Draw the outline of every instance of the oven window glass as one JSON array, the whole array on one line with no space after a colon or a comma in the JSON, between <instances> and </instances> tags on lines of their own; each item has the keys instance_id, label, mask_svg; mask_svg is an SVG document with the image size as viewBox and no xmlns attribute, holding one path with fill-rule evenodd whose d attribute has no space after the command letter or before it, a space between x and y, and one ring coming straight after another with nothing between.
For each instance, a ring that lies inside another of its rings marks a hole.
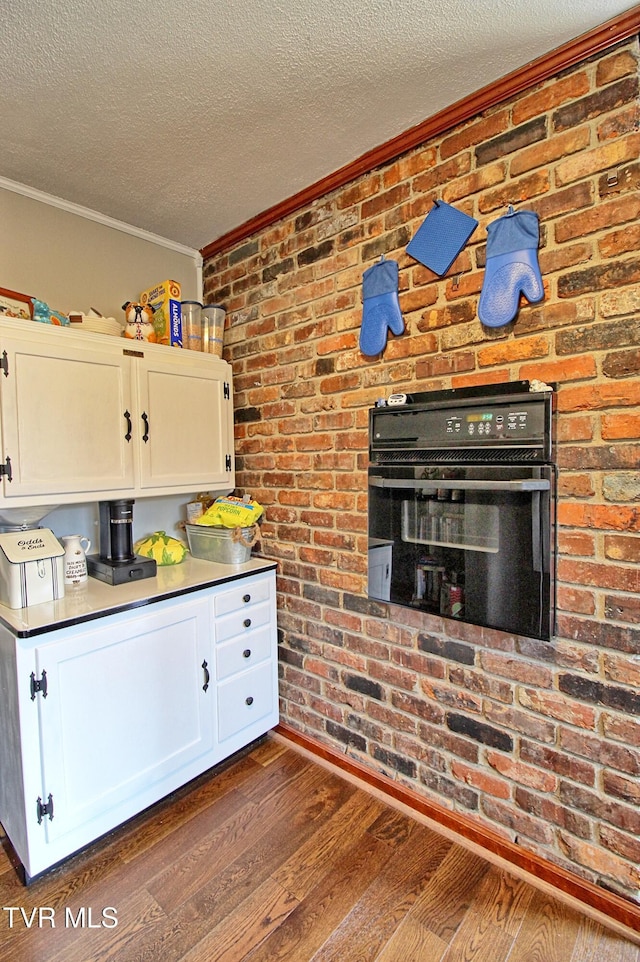
<instances>
[{"instance_id":1,"label":"oven window glass","mask_svg":"<svg viewBox=\"0 0 640 962\"><path fill-rule=\"evenodd\" d=\"M550 466L429 468L414 466L376 466L369 468L369 596L470 623L548 640L553 630L553 577L552 510L554 477Z\"/></svg>"}]
</instances>

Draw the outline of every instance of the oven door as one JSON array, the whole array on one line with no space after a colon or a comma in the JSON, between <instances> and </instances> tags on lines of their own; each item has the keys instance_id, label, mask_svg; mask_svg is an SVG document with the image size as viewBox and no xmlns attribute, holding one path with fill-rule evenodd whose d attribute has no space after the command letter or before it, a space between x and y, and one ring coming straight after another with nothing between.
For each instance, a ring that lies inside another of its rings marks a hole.
<instances>
[{"instance_id":1,"label":"oven door","mask_svg":"<svg viewBox=\"0 0 640 962\"><path fill-rule=\"evenodd\" d=\"M369 467L369 596L478 625L548 641L555 628L555 469L550 465L501 466L458 465L454 468L413 464Z\"/></svg>"}]
</instances>

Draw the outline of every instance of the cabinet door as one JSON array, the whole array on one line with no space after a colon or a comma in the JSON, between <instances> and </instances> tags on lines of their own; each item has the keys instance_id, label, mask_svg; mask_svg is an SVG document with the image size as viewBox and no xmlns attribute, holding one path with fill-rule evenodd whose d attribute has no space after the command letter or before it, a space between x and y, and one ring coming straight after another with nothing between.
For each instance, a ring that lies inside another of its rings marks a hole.
<instances>
[{"instance_id":1,"label":"cabinet door","mask_svg":"<svg viewBox=\"0 0 640 962\"><path fill-rule=\"evenodd\" d=\"M53 797L54 818L44 818L47 843L68 842L69 851L82 845L212 765L215 715L215 683L209 683L209 601L202 597L145 608L133 616L117 616L108 623L86 631L77 629L69 636L36 649L37 676L47 672L47 697L39 700L42 747L43 798Z\"/></svg>"},{"instance_id":2,"label":"cabinet door","mask_svg":"<svg viewBox=\"0 0 640 962\"><path fill-rule=\"evenodd\" d=\"M42 332L42 337L13 335L2 336L1 348L6 354L6 369L0 381L3 462L10 458L11 481L5 473L2 480L2 494L6 504L25 496L45 496L53 502L58 494L93 492L97 496L121 496L132 491L134 484L134 461L128 433L127 413L133 412L129 360L114 346L88 341L86 348L80 338L58 329Z\"/></svg>"},{"instance_id":3,"label":"cabinet door","mask_svg":"<svg viewBox=\"0 0 640 962\"><path fill-rule=\"evenodd\" d=\"M139 393L137 438L140 461L140 485L143 492L152 489L164 492L217 488L233 489L234 483L233 444L233 417L230 368L225 362L192 352L165 360L147 351L136 363Z\"/></svg>"}]
</instances>

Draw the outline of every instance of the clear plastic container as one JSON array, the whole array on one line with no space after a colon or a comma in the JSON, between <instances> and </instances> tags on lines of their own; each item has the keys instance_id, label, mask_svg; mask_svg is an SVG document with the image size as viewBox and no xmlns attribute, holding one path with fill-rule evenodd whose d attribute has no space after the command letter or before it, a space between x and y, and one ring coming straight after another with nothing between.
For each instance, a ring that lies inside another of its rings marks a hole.
<instances>
[{"instance_id":1,"label":"clear plastic container","mask_svg":"<svg viewBox=\"0 0 640 962\"><path fill-rule=\"evenodd\" d=\"M224 329L226 312L222 306L217 304L203 306L202 312L203 334L203 351L222 357Z\"/></svg>"},{"instance_id":2,"label":"clear plastic container","mask_svg":"<svg viewBox=\"0 0 640 962\"><path fill-rule=\"evenodd\" d=\"M202 351L203 347L203 327L202 312L203 306L200 302L194 301L181 301L183 346L186 349L198 351Z\"/></svg>"}]
</instances>

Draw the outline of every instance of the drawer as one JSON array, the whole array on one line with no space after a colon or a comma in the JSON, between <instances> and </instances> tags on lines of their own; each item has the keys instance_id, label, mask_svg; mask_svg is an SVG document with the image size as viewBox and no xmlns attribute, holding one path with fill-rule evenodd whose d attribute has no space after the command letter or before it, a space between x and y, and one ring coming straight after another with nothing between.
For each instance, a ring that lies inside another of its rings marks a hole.
<instances>
[{"instance_id":1,"label":"drawer","mask_svg":"<svg viewBox=\"0 0 640 962\"><path fill-rule=\"evenodd\" d=\"M272 644L272 632L269 625L254 631L245 639L238 639L216 647L216 678L221 680L239 672L247 670L271 657L275 652L275 644Z\"/></svg>"},{"instance_id":2,"label":"drawer","mask_svg":"<svg viewBox=\"0 0 640 962\"><path fill-rule=\"evenodd\" d=\"M272 577L242 582L217 594L214 599L214 611L216 616L222 616L234 611L244 609L251 605L267 601L271 594Z\"/></svg>"},{"instance_id":3,"label":"drawer","mask_svg":"<svg viewBox=\"0 0 640 962\"><path fill-rule=\"evenodd\" d=\"M273 664L270 660L217 686L218 732L218 740L222 742L270 714L274 709L275 688L273 677Z\"/></svg>"},{"instance_id":4,"label":"drawer","mask_svg":"<svg viewBox=\"0 0 640 962\"><path fill-rule=\"evenodd\" d=\"M271 605L267 603L256 605L251 605L241 610L233 612L223 617L215 617L215 632L216 642L220 643L233 638L248 638L255 630L271 623L272 615Z\"/></svg>"}]
</instances>

